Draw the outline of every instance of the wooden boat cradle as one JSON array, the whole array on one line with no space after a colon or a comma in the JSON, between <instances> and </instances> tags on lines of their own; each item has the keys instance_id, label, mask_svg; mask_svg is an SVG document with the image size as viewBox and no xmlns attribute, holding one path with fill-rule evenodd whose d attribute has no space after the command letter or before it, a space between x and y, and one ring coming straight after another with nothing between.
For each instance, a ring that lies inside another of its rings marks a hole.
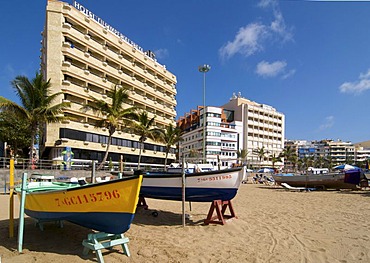
<instances>
[{"instance_id":1,"label":"wooden boat cradle","mask_svg":"<svg viewBox=\"0 0 370 263\"><path fill-rule=\"evenodd\" d=\"M218 224L225 225L227 221L231 220L232 219L237 219L231 200L225 200L227 201L219 200L213 200L210 207L207 217L204 221L205 225L214 224ZM139 201L137 207L141 207L144 209L148 209L148 206L144 197L143 196L139 196ZM225 214L227 210L228 207L229 209L230 214ZM215 211L216 215L214 216Z\"/></svg>"},{"instance_id":2,"label":"wooden boat cradle","mask_svg":"<svg viewBox=\"0 0 370 263\"><path fill-rule=\"evenodd\" d=\"M207 225L211 223L225 225L227 221L233 219L237 219L237 215L236 217L231 201L231 200L224 201L220 200L214 200L211 205L207 218L203 222ZM229 209L230 215L224 215L228 207ZM213 216L213 215L216 210L216 216Z\"/></svg>"}]
</instances>

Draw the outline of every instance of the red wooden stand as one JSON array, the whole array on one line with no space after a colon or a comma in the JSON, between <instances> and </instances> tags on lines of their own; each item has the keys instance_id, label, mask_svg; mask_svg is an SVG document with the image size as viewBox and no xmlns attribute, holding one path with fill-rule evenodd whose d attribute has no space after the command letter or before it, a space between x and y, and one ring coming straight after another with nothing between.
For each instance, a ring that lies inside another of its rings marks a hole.
<instances>
[{"instance_id":1,"label":"red wooden stand","mask_svg":"<svg viewBox=\"0 0 370 263\"><path fill-rule=\"evenodd\" d=\"M211 205L207 218L203 222L207 225L211 223L224 225L228 219L238 218L236 216L232 205L231 200L224 201L220 200L214 200ZM225 215L225 214L227 207L229 207L230 215ZM216 210L217 215L213 217L214 210Z\"/></svg>"},{"instance_id":2,"label":"red wooden stand","mask_svg":"<svg viewBox=\"0 0 370 263\"><path fill-rule=\"evenodd\" d=\"M144 197L143 196L139 196L139 198L138 202L137 207L141 207L145 209L146 211L148 208L148 206Z\"/></svg>"}]
</instances>

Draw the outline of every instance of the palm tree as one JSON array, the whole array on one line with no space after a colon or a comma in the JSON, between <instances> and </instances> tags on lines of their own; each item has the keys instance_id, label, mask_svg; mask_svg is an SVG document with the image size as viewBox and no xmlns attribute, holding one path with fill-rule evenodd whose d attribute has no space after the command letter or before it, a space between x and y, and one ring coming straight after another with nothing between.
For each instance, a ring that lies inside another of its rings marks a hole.
<instances>
[{"instance_id":1,"label":"palm tree","mask_svg":"<svg viewBox=\"0 0 370 263\"><path fill-rule=\"evenodd\" d=\"M314 161L314 165L319 168L323 168L323 163L324 165L325 160L323 156L320 156L316 157Z\"/></svg>"},{"instance_id":2,"label":"palm tree","mask_svg":"<svg viewBox=\"0 0 370 263\"><path fill-rule=\"evenodd\" d=\"M190 149L188 158L194 160L196 160L196 162L199 162L200 154L200 152L198 150L194 149Z\"/></svg>"},{"instance_id":3,"label":"palm tree","mask_svg":"<svg viewBox=\"0 0 370 263\"><path fill-rule=\"evenodd\" d=\"M70 102L54 103L63 92L59 92L52 94L50 94L51 85L49 80L45 82L42 74L37 72L35 77L31 81L25 76L17 76L11 83L12 87L14 88L19 99L20 99L21 105L18 104L0 96L0 108L14 112L18 116L16 117L23 119L27 123L31 140L30 151L29 155L32 160L36 135L40 134L40 128L47 123L56 123L66 119L63 115L63 111L70 106Z\"/></svg>"},{"instance_id":4,"label":"palm tree","mask_svg":"<svg viewBox=\"0 0 370 263\"><path fill-rule=\"evenodd\" d=\"M264 146L260 147L259 149L259 147L253 150L253 153L257 155L260 163L261 164L262 159L264 159L266 154L267 154L270 152L264 148Z\"/></svg>"},{"instance_id":5,"label":"palm tree","mask_svg":"<svg viewBox=\"0 0 370 263\"><path fill-rule=\"evenodd\" d=\"M305 170L307 170L311 165L312 167L313 161L313 157L309 156L306 156L302 158L302 163Z\"/></svg>"},{"instance_id":6,"label":"palm tree","mask_svg":"<svg viewBox=\"0 0 370 263\"><path fill-rule=\"evenodd\" d=\"M132 123L128 128L130 130L135 134L139 136L140 136L139 141L140 142L139 153L138 165L137 169L139 170L140 169L140 165L142 152L144 145L144 143L148 138L153 140L154 141L159 141L160 139L161 134L163 134L162 130L154 126L155 122L155 117L151 118L151 120L148 116L148 112L143 111L142 112L138 114L138 119L137 121Z\"/></svg>"},{"instance_id":7,"label":"palm tree","mask_svg":"<svg viewBox=\"0 0 370 263\"><path fill-rule=\"evenodd\" d=\"M95 114L99 115L103 115L104 117L96 122L96 127L102 128L106 128L108 131L108 138L106 150L103 160L97 168L97 170L101 169L104 165L107 159L112 139L112 137L116 130L123 126L130 126L134 120L138 118L135 107L124 108L124 103L127 103L129 97L128 92L126 88L119 88L116 84L112 91L106 95L112 100L110 102L90 96L92 103L85 105L80 109L87 110L91 109Z\"/></svg>"},{"instance_id":8,"label":"palm tree","mask_svg":"<svg viewBox=\"0 0 370 263\"><path fill-rule=\"evenodd\" d=\"M165 170L167 170L167 163L168 155L172 146L178 143L183 140L181 136L182 136L183 132L179 127L174 127L171 122L171 124L167 126L164 130L162 130L160 134L159 141L160 141L165 144L166 151L165 164Z\"/></svg>"},{"instance_id":9,"label":"palm tree","mask_svg":"<svg viewBox=\"0 0 370 263\"><path fill-rule=\"evenodd\" d=\"M275 168L275 163L280 162L282 161L280 155L277 155L276 157L276 153L273 153L271 156L272 167Z\"/></svg>"},{"instance_id":10,"label":"palm tree","mask_svg":"<svg viewBox=\"0 0 370 263\"><path fill-rule=\"evenodd\" d=\"M245 149L241 149L237 151L237 155L238 161L238 163L240 159L242 163L242 165L243 165L247 164L246 163L248 152L249 151Z\"/></svg>"},{"instance_id":11,"label":"palm tree","mask_svg":"<svg viewBox=\"0 0 370 263\"><path fill-rule=\"evenodd\" d=\"M29 147L31 143L31 139L29 135L29 126L27 122L23 119L19 118L14 112L7 110L0 112L0 141L7 142L7 144L10 148L14 155L17 155L19 151ZM27 158L28 152L23 152L22 158L23 157Z\"/></svg>"},{"instance_id":12,"label":"palm tree","mask_svg":"<svg viewBox=\"0 0 370 263\"><path fill-rule=\"evenodd\" d=\"M284 148L283 152L281 153L281 157L286 159L286 162L292 164L292 165L294 169L297 161L297 155L295 151L291 146L286 146L288 147Z\"/></svg>"},{"instance_id":13,"label":"palm tree","mask_svg":"<svg viewBox=\"0 0 370 263\"><path fill-rule=\"evenodd\" d=\"M293 170L294 171L296 171L296 169L299 159L298 161L298 156L295 154L293 155L289 158L289 162L292 164Z\"/></svg>"},{"instance_id":14,"label":"palm tree","mask_svg":"<svg viewBox=\"0 0 370 263\"><path fill-rule=\"evenodd\" d=\"M331 171L333 167L333 160L331 156L332 155L326 155L328 156L324 157L325 166Z\"/></svg>"}]
</instances>

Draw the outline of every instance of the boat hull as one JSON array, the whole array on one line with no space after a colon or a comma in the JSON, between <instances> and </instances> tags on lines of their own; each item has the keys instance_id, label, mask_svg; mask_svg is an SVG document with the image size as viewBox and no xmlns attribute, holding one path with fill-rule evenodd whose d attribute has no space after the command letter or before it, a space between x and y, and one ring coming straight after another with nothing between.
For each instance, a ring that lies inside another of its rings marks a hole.
<instances>
[{"instance_id":1,"label":"boat hull","mask_svg":"<svg viewBox=\"0 0 370 263\"><path fill-rule=\"evenodd\" d=\"M234 198L243 179L244 173L244 167L238 167L238 168L216 171L186 174L185 177L185 200L195 202L210 202L214 200L230 200ZM177 173L149 172L144 175L142 186L139 194L144 197L169 200L182 201L182 174Z\"/></svg>"},{"instance_id":2,"label":"boat hull","mask_svg":"<svg viewBox=\"0 0 370 263\"><path fill-rule=\"evenodd\" d=\"M273 175L274 180L277 184L286 183L294 187L308 187L313 188L336 189L357 189L361 175L360 171L355 172L347 173L342 172L338 173L338 172L333 173L314 175L316 174L302 175L289 175L291 176L283 175ZM355 181L350 179L355 177Z\"/></svg>"},{"instance_id":3,"label":"boat hull","mask_svg":"<svg viewBox=\"0 0 370 263\"><path fill-rule=\"evenodd\" d=\"M80 186L69 187L67 183L65 189L52 190L52 183L40 183L37 187L34 185L27 188L27 193L25 199L25 213L29 216L41 221L58 220L66 220L85 227L99 231L115 234L123 233L128 230L134 217L142 180L142 176L135 176L127 178L121 179L95 184ZM60 183L57 188L62 188Z\"/></svg>"}]
</instances>

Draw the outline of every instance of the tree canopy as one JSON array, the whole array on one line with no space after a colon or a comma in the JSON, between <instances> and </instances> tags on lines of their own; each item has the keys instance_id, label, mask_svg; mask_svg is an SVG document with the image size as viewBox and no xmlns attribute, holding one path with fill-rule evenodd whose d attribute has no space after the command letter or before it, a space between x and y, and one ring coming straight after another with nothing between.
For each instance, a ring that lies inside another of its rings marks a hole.
<instances>
[{"instance_id":1,"label":"tree canopy","mask_svg":"<svg viewBox=\"0 0 370 263\"><path fill-rule=\"evenodd\" d=\"M43 75L37 72L35 77L30 81L26 76L17 76L11 83L14 90L21 103L20 105L1 96L0 97L0 108L3 110L14 113L17 117L23 121L30 135L31 140L29 157L32 158L36 136L40 134L40 128L47 123L53 123L62 121L65 118L63 114L64 109L70 107L70 102L64 102L58 103L58 97L63 93L59 92L51 94L51 89L50 78L48 81L44 81Z\"/></svg>"}]
</instances>

